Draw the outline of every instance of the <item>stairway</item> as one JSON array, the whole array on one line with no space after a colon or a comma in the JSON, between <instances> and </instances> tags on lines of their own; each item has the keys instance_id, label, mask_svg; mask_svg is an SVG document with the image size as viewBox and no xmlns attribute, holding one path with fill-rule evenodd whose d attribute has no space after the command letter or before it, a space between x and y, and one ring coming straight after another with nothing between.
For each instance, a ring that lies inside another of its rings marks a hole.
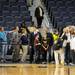
<instances>
[{"instance_id":1,"label":"stairway","mask_svg":"<svg viewBox=\"0 0 75 75\"><path fill-rule=\"evenodd\" d=\"M48 16L48 12L47 12L45 7L43 3L44 2L42 2L39 0L33 0L33 4L30 8L29 6L30 13L32 17L32 21L34 21L34 24L37 25L37 22L35 17L34 14L36 7L40 5L44 10L44 18L42 24L42 26L41 31L42 29L47 27L49 30L50 31L52 31L53 27L52 28L52 24Z\"/></svg>"}]
</instances>

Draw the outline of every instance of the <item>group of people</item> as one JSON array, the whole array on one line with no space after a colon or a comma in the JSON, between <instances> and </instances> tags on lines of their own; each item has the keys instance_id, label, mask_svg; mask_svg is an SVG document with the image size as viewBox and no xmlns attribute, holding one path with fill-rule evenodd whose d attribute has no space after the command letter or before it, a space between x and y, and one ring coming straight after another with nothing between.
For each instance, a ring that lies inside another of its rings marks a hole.
<instances>
[{"instance_id":1,"label":"group of people","mask_svg":"<svg viewBox=\"0 0 75 75\"><path fill-rule=\"evenodd\" d=\"M26 25L24 23L20 26L16 26L11 29L11 31L6 32L3 27L0 27L0 54L1 52L0 58L0 62L6 62L6 55L12 55L12 62L26 62L27 56L28 54L29 56L29 62L32 63L46 63L50 62L55 61L56 65L62 64L63 66L66 62L66 64L71 64L71 65L75 64L75 58L74 60L75 54L75 45L74 47L75 41L75 26L70 25L70 26L64 28L62 32L62 35L57 29L53 29L53 32L50 32L48 27L43 28L41 27L43 18L44 12L42 8L43 7L38 6L35 11L35 16L37 20L37 28L34 24L34 23L33 21L30 27L26 27Z\"/></svg>"},{"instance_id":2,"label":"group of people","mask_svg":"<svg viewBox=\"0 0 75 75\"><path fill-rule=\"evenodd\" d=\"M1 45L0 50L1 54L0 59L1 62L6 62L6 55L12 55L12 62L26 62L27 56L28 54L29 56L29 62L32 63L49 63L53 61L55 61L56 65L60 64L64 65L65 63L69 64L71 61L71 64L75 64L75 58L74 60L75 53L74 49L75 51L74 43L75 43L74 39L75 41L75 29L74 29L75 27L73 26L69 26L63 29L63 32L61 36L59 31L58 33L58 30L56 29L53 30L53 32L49 32L48 28L45 28L45 31L46 33L44 37L40 31L40 28L37 27L33 25L29 26L31 27L26 27L26 26L22 24L21 27L15 26L17 27L13 27L11 31L7 32L5 32L3 27L0 27L0 47Z\"/></svg>"},{"instance_id":3,"label":"group of people","mask_svg":"<svg viewBox=\"0 0 75 75\"><path fill-rule=\"evenodd\" d=\"M39 63L43 61L48 61L46 60L47 56L47 52L49 48L52 48L50 47L53 43L53 39L51 34L49 33L47 33L47 37L51 37L51 39L46 39L46 37L42 37L40 30L36 27L32 25L31 26L27 28L26 26L22 24L21 27L15 26L17 27L13 27L11 31L6 32L3 27L0 27L0 53L1 51L0 60L2 62L6 62L6 55L12 55L12 62L24 62L26 61L26 57L28 53L29 55L30 63L34 62ZM50 40L51 42L51 43L49 42Z\"/></svg>"},{"instance_id":4,"label":"group of people","mask_svg":"<svg viewBox=\"0 0 75 75\"><path fill-rule=\"evenodd\" d=\"M67 64L74 65L75 63L75 44L74 46L75 42L75 26L73 25L74 26L70 25L66 27L63 29L63 34L62 35L64 39L65 37L66 41L65 40L64 45L67 45L63 48L65 48L65 52L64 50L65 54L65 61Z\"/></svg>"},{"instance_id":5,"label":"group of people","mask_svg":"<svg viewBox=\"0 0 75 75\"><path fill-rule=\"evenodd\" d=\"M6 61L5 58L6 56L4 55L8 54L12 54L13 58L12 59L13 62L18 62L16 61L20 60L19 54L20 52L20 50L22 50L21 53L24 53L22 55L21 62L24 62L26 58L25 58L29 48L31 45L31 48L32 48L34 44L30 45L32 44L29 43L34 43L34 41L32 41L32 39L34 35L35 34L36 34L38 30L37 31L35 25L33 28L32 26L28 28L23 24L22 23L21 27L19 27L17 26L12 28L11 31L8 31L6 32L3 27L0 27L0 36L1 50L1 59L0 57L1 62L5 62ZM41 28L42 21L43 19L43 15L44 13L42 8L40 7L42 6L38 6L35 11L35 16L37 20L37 28ZM33 59L33 52L35 51L30 51L30 59L31 63ZM40 35L41 37L41 34Z\"/></svg>"},{"instance_id":6,"label":"group of people","mask_svg":"<svg viewBox=\"0 0 75 75\"><path fill-rule=\"evenodd\" d=\"M2 62L6 62L6 56L9 52L8 53L9 49L13 49L14 54L13 55L13 60L14 62L14 57L15 59L19 57L15 57L18 56L19 54L18 55L19 51L18 52L19 48L19 45L18 47L19 43L19 39L18 34L19 29L18 26L15 27L11 29L13 30L6 32L3 27L0 27L0 53L1 51L0 60ZM11 36L10 37L10 35L11 35ZM12 50L11 51L12 53ZM15 55L15 53L16 53L16 54Z\"/></svg>"}]
</instances>

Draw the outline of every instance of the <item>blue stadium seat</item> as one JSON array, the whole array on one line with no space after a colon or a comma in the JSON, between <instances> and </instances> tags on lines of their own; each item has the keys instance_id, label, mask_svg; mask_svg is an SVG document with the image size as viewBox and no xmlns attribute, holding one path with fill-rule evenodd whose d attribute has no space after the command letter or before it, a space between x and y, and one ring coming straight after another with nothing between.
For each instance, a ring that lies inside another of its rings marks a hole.
<instances>
[{"instance_id":1,"label":"blue stadium seat","mask_svg":"<svg viewBox=\"0 0 75 75\"><path fill-rule=\"evenodd\" d=\"M68 16L70 16L69 12L65 11L64 11L59 14L63 17Z\"/></svg>"},{"instance_id":2,"label":"blue stadium seat","mask_svg":"<svg viewBox=\"0 0 75 75\"><path fill-rule=\"evenodd\" d=\"M20 12L18 11L12 11L11 14L13 16L19 16L20 14Z\"/></svg>"},{"instance_id":3,"label":"blue stadium seat","mask_svg":"<svg viewBox=\"0 0 75 75\"><path fill-rule=\"evenodd\" d=\"M20 8L16 5L14 6L12 6L10 7L11 11L18 11L19 9Z\"/></svg>"},{"instance_id":4,"label":"blue stadium seat","mask_svg":"<svg viewBox=\"0 0 75 75\"><path fill-rule=\"evenodd\" d=\"M65 6L65 3L62 1L57 1L56 3L57 7L60 7Z\"/></svg>"},{"instance_id":5,"label":"blue stadium seat","mask_svg":"<svg viewBox=\"0 0 75 75\"><path fill-rule=\"evenodd\" d=\"M53 16L56 17L60 17L61 15L60 14L62 13L57 12L53 12Z\"/></svg>"},{"instance_id":6,"label":"blue stadium seat","mask_svg":"<svg viewBox=\"0 0 75 75\"><path fill-rule=\"evenodd\" d=\"M2 7L3 11L9 11L10 10L10 6L8 5L3 5L3 9Z\"/></svg>"},{"instance_id":7,"label":"blue stadium seat","mask_svg":"<svg viewBox=\"0 0 75 75\"><path fill-rule=\"evenodd\" d=\"M2 16L3 15L1 10L0 12L0 16Z\"/></svg>"},{"instance_id":8,"label":"blue stadium seat","mask_svg":"<svg viewBox=\"0 0 75 75\"><path fill-rule=\"evenodd\" d=\"M10 7L11 6L15 6L19 4L16 2L9 2Z\"/></svg>"},{"instance_id":9,"label":"blue stadium seat","mask_svg":"<svg viewBox=\"0 0 75 75\"><path fill-rule=\"evenodd\" d=\"M63 21L62 17L55 17L55 21L59 22Z\"/></svg>"},{"instance_id":10,"label":"blue stadium seat","mask_svg":"<svg viewBox=\"0 0 75 75\"><path fill-rule=\"evenodd\" d=\"M53 27L58 27L59 28L63 26L63 27L70 24L75 24L75 0L43 0L49 13L47 14L51 15L48 17L50 17L53 24L53 25L56 24L58 25ZM55 23L54 24L54 22L55 22Z\"/></svg>"},{"instance_id":11,"label":"blue stadium seat","mask_svg":"<svg viewBox=\"0 0 75 75\"><path fill-rule=\"evenodd\" d=\"M3 21L3 16L0 16L0 21Z\"/></svg>"},{"instance_id":12,"label":"blue stadium seat","mask_svg":"<svg viewBox=\"0 0 75 75\"><path fill-rule=\"evenodd\" d=\"M28 11L20 11L20 15L23 16L28 16L30 12Z\"/></svg>"},{"instance_id":13,"label":"blue stadium seat","mask_svg":"<svg viewBox=\"0 0 75 75\"><path fill-rule=\"evenodd\" d=\"M18 2L19 7L20 6L23 6L27 4L24 2Z\"/></svg>"},{"instance_id":14,"label":"blue stadium seat","mask_svg":"<svg viewBox=\"0 0 75 75\"><path fill-rule=\"evenodd\" d=\"M68 9L64 6L61 6L57 9L64 11L68 11L65 9Z\"/></svg>"},{"instance_id":15,"label":"blue stadium seat","mask_svg":"<svg viewBox=\"0 0 75 75\"><path fill-rule=\"evenodd\" d=\"M12 27L16 25L16 24L19 25L21 24L23 20L22 16L26 16L26 24L29 25L30 25L31 20L30 16L30 12L29 12L27 7L26 4L26 0L0 0L0 25L4 26L5 27L7 28L5 29L9 29L9 27ZM5 3L5 1L6 1L6 2Z\"/></svg>"},{"instance_id":16,"label":"blue stadium seat","mask_svg":"<svg viewBox=\"0 0 75 75\"><path fill-rule=\"evenodd\" d=\"M31 24L31 22L26 22L26 26L30 26Z\"/></svg>"},{"instance_id":17,"label":"blue stadium seat","mask_svg":"<svg viewBox=\"0 0 75 75\"><path fill-rule=\"evenodd\" d=\"M17 22L14 24L20 26L22 23L23 22Z\"/></svg>"},{"instance_id":18,"label":"blue stadium seat","mask_svg":"<svg viewBox=\"0 0 75 75\"><path fill-rule=\"evenodd\" d=\"M17 16L19 17L14 17L14 20L17 22L22 22L22 20L23 20L21 16Z\"/></svg>"},{"instance_id":19,"label":"blue stadium seat","mask_svg":"<svg viewBox=\"0 0 75 75\"><path fill-rule=\"evenodd\" d=\"M3 7L0 3L0 10L2 13L2 9Z\"/></svg>"},{"instance_id":20,"label":"blue stadium seat","mask_svg":"<svg viewBox=\"0 0 75 75\"><path fill-rule=\"evenodd\" d=\"M59 8L58 11L59 13L63 13L67 11L63 11L67 9L62 10L64 9Z\"/></svg>"},{"instance_id":21,"label":"blue stadium seat","mask_svg":"<svg viewBox=\"0 0 75 75\"><path fill-rule=\"evenodd\" d=\"M13 20L12 16L8 16L4 17L5 22L11 22Z\"/></svg>"},{"instance_id":22,"label":"blue stadium seat","mask_svg":"<svg viewBox=\"0 0 75 75\"><path fill-rule=\"evenodd\" d=\"M70 12L70 16L73 17L75 17L75 12Z\"/></svg>"},{"instance_id":23,"label":"blue stadium seat","mask_svg":"<svg viewBox=\"0 0 75 75\"><path fill-rule=\"evenodd\" d=\"M26 11L27 9L28 8L24 5L20 7L20 11Z\"/></svg>"},{"instance_id":24,"label":"blue stadium seat","mask_svg":"<svg viewBox=\"0 0 75 75\"><path fill-rule=\"evenodd\" d=\"M18 0L9 0L9 2L14 2L14 3Z\"/></svg>"},{"instance_id":25,"label":"blue stadium seat","mask_svg":"<svg viewBox=\"0 0 75 75\"><path fill-rule=\"evenodd\" d=\"M70 17L66 16L66 18L64 15L63 20L64 24L68 25L69 24L70 26L71 21L72 21Z\"/></svg>"},{"instance_id":26,"label":"blue stadium seat","mask_svg":"<svg viewBox=\"0 0 75 75\"><path fill-rule=\"evenodd\" d=\"M18 2L25 2L25 0L18 0Z\"/></svg>"},{"instance_id":27,"label":"blue stadium seat","mask_svg":"<svg viewBox=\"0 0 75 75\"><path fill-rule=\"evenodd\" d=\"M26 22L30 22L31 21L31 17L29 16L25 16L25 20Z\"/></svg>"},{"instance_id":28,"label":"blue stadium seat","mask_svg":"<svg viewBox=\"0 0 75 75\"><path fill-rule=\"evenodd\" d=\"M6 2L8 0L0 0L0 2Z\"/></svg>"},{"instance_id":29,"label":"blue stadium seat","mask_svg":"<svg viewBox=\"0 0 75 75\"><path fill-rule=\"evenodd\" d=\"M70 1L67 1L66 4L67 7L70 7L71 5L71 7L75 5L74 2Z\"/></svg>"},{"instance_id":30,"label":"blue stadium seat","mask_svg":"<svg viewBox=\"0 0 75 75\"><path fill-rule=\"evenodd\" d=\"M58 22L57 23L57 28L62 28L60 27L65 26L64 22L62 21Z\"/></svg>"},{"instance_id":31,"label":"blue stadium seat","mask_svg":"<svg viewBox=\"0 0 75 75\"><path fill-rule=\"evenodd\" d=\"M4 24L8 27L14 27L15 25L13 21L11 22L7 22Z\"/></svg>"},{"instance_id":32,"label":"blue stadium seat","mask_svg":"<svg viewBox=\"0 0 75 75\"><path fill-rule=\"evenodd\" d=\"M72 21L70 22L71 21L67 22L66 21L65 26L66 26L75 24L75 23L72 23Z\"/></svg>"},{"instance_id":33,"label":"blue stadium seat","mask_svg":"<svg viewBox=\"0 0 75 75\"><path fill-rule=\"evenodd\" d=\"M75 12L75 7L71 6L73 7L69 7L67 8L68 12Z\"/></svg>"},{"instance_id":34,"label":"blue stadium seat","mask_svg":"<svg viewBox=\"0 0 75 75\"><path fill-rule=\"evenodd\" d=\"M72 23L75 24L75 16L70 19L72 19Z\"/></svg>"},{"instance_id":35,"label":"blue stadium seat","mask_svg":"<svg viewBox=\"0 0 75 75\"><path fill-rule=\"evenodd\" d=\"M3 11L2 14L3 12L3 16L10 16L11 15L10 11Z\"/></svg>"},{"instance_id":36,"label":"blue stadium seat","mask_svg":"<svg viewBox=\"0 0 75 75\"><path fill-rule=\"evenodd\" d=\"M0 21L0 27L2 25L3 21Z\"/></svg>"},{"instance_id":37,"label":"blue stadium seat","mask_svg":"<svg viewBox=\"0 0 75 75\"><path fill-rule=\"evenodd\" d=\"M5 2L0 3L3 5L9 5L9 0L8 0Z\"/></svg>"},{"instance_id":38,"label":"blue stadium seat","mask_svg":"<svg viewBox=\"0 0 75 75\"><path fill-rule=\"evenodd\" d=\"M55 7L51 7L51 11L55 12L59 10L58 9L55 5Z\"/></svg>"},{"instance_id":39,"label":"blue stadium seat","mask_svg":"<svg viewBox=\"0 0 75 75\"><path fill-rule=\"evenodd\" d=\"M48 12L50 8L55 7L56 7L56 3L52 1L49 1L47 5Z\"/></svg>"},{"instance_id":40,"label":"blue stadium seat","mask_svg":"<svg viewBox=\"0 0 75 75\"><path fill-rule=\"evenodd\" d=\"M55 7L56 5L57 4L53 1L49 1L48 3L48 7Z\"/></svg>"}]
</instances>

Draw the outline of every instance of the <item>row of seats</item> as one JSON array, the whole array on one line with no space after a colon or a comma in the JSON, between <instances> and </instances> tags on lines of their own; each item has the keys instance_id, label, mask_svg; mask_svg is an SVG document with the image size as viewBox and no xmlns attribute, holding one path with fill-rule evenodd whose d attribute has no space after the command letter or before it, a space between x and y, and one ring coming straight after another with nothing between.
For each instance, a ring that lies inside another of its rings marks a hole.
<instances>
[{"instance_id":1,"label":"row of seats","mask_svg":"<svg viewBox=\"0 0 75 75\"><path fill-rule=\"evenodd\" d=\"M75 2L74 0L46 0L44 1L46 4L47 7L49 3L50 6L59 6L57 7L64 6L69 6L67 5L71 6L74 6Z\"/></svg>"},{"instance_id":2,"label":"row of seats","mask_svg":"<svg viewBox=\"0 0 75 75\"><path fill-rule=\"evenodd\" d=\"M6 10L15 11L19 11L19 9L20 9L24 10L22 11L27 10L27 6L25 2L21 2L23 3L20 2L19 3L15 4L17 3L13 3L16 5L11 5L11 3L8 3L6 6L4 3L4 6L1 2L0 5L0 10Z\"/></svg>"},{"instance_id":3,"label":"row of seats","mask_svg":"<svg viewBox=\"0 0 75 75\"><path fill-rule=\"evenodd\" d=\"M72 24L75 24L75 0L43 0L46 7L48 11L48 13L50 17L54 27L60 28L60 27Z\"/></svg>"},{"instance_id":4,"label":"row of seats","mask_svg":"<svg viewBox=\"0 0 75 75\"><path fill-rule=\"evenodd\" d=\"M15 0L9 1L11 0L6 0L5 2L2 0L0 0L0 5L4 6L2 5L8 5L12 6L17 5L22 6L23 5L27 5L27 4L26 0Z\"/></svg>"},{"instance_id":5,"label":"row of seats","mask_svg":"<svg viewBox=\"0 0 75 75\"><path fill-rule=\"evenodd\" d=\"M26 3L26 0L0 0L0 2L24 2L25 1Z\"/></svg>"},{"instance_id":6,"label":"row of seats","mask_svg":"<svg viewBox=\"0 0 75 75\"><path fill-rule=\"evenodd\" d=\"M10 15L16 16L25 15L26 16L30 16L30 12L28 11L1 11L0 14L0 16L12 16Z\"/></svg>"},{"instance_id":7,"label":"row of seats","mask_svg":"<svg viewBox=\"0 0 75 75\"><path fill-rule=\"evenodd\" d=\"M3 21L10 22L14 20L17 21L22 21L23 17L24 16L3 16L5 17L1 16L0 17L0 22ZM29 16L25 16L25 21L30 21L31 19L31 17Z\"/></svg>"},{"instance_id":8,"label":"row of seats","mask_svg":"<svg viewBox=\"0 0 75 75\"><path fill-rule=\"evenodd\" d=\"M7 31L9 29L10 30L13 26L15 26L15 25L21 25L22 22L23 22L23 20L25 20L25 22L28 27L31 24L31 16L30 16L30 11L28 10L27 4L26 4L26 0L0 0L0 26L4 26ZM10 28L10 29L9 28Z\"/></svg>"}]
</instances>

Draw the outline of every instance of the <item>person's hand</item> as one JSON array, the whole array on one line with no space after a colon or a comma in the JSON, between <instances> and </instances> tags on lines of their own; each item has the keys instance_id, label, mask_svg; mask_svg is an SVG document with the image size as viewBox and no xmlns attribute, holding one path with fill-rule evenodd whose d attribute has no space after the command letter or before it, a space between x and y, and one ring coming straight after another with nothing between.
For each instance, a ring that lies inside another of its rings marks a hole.
<instances>
[{"instance_id":1,"label":"person's hand","mask_svg":"<svg viewBox=\"0 0 75 75\"><path fill-rule=\"evenodd\" d=\"M38 43L38 45L41 45L41 43Z\"/></svg>"},{"instance_id":2,"label":"person's hand","mask_svg":"<svg viewBox=\"0 0 75 75\"><path fill-rule=\"evenodd\" d=\"M56 41L53 43L56 44L58 42Z\"/></svg>"},{"instance_id":3,"label":"person's hand","mask_svg":"<svg viewBox=\"0 0 75 75\"><path fill-rule=\"evenodd\" d=\"M71 41L67 40L67 44L68 43Z\"/></svg>"},{"instance_id":4,"label":"person's hand","mask_svg":"<svg viewBox=\"0 0 75 75\"><path fill-rule=\"evenodd\" d=\"M47 51L47 48L45 48L45 51Z\"/></svg>"},{"instance_id":5,"label":"person's hand","mask_svg":"<svg viewBox=\"0 0 75 75\"><path fill-rule=\"evenodd\" d=\"M29 46L30 49L32 46Z\"/></svg>"}]
</instances>

